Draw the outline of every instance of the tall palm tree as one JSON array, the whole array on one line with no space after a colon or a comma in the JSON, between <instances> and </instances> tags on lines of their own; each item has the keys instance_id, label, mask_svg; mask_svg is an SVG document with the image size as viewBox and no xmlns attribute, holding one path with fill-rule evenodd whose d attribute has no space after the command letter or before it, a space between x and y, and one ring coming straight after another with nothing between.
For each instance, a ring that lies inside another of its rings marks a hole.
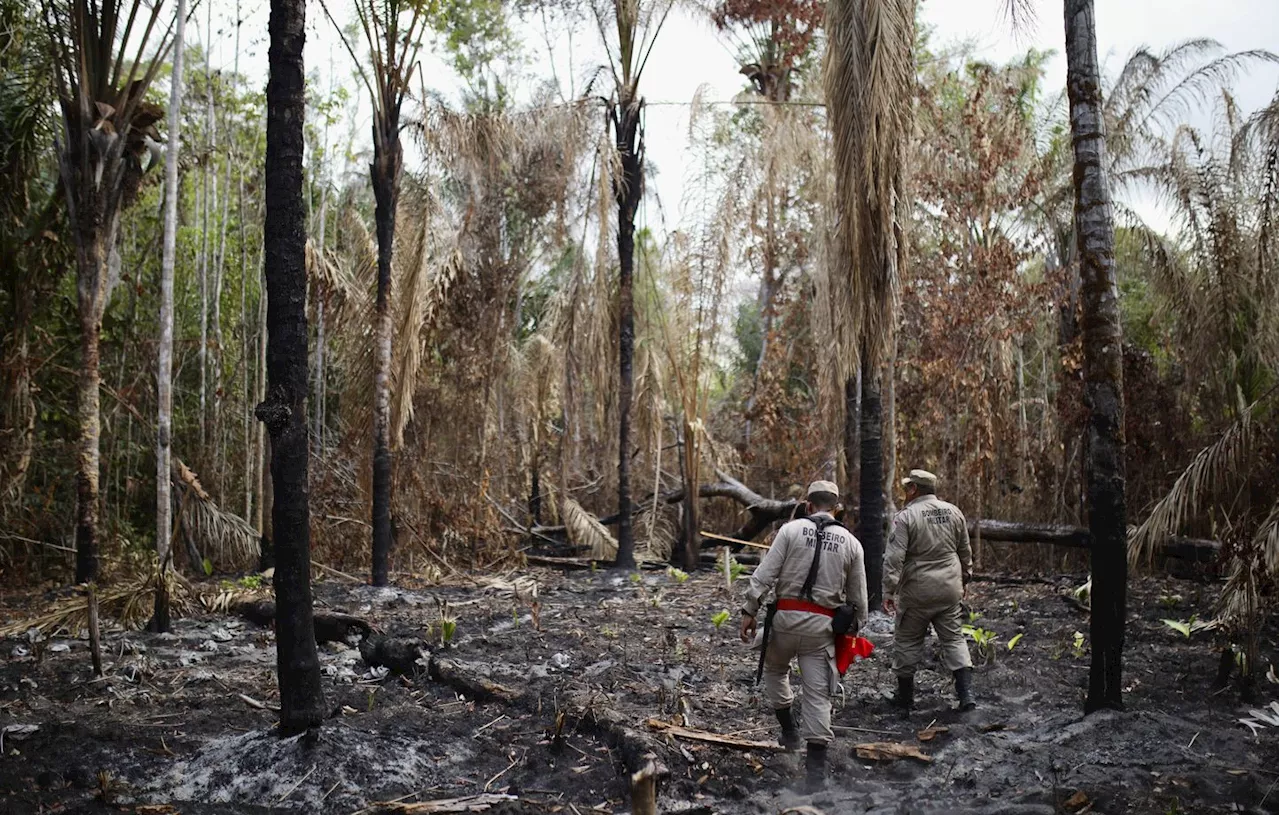
<instances>
[{"instance_id":1,"label":"tall palm tree","mask_svg":"<svg viewBox=\"0 0 1280 815\"><path fill-rule=\"evenodd\" d=\"M374 159L369 168L375 197L375 224L377 240L377 290L375 310L374 431L372 518L372 582L376 587L388 584L391 543L391 497L392 493L391 420L392 315L390 305L392 272L397 212L403 166L400 115L412 73L416 68L422 32L427 22L424 4L413 0L360 0L355 6L372 60L372 78L364 70L357 58L351 55L374 103L373 129Z\"/></svg>"},{"instance_id":2,"label":"tall palm tree","mask_svg":"<svg viewBox=\"0 0 1280 815\"><path fill-rule=\"evenodd\" d=\"M1114 252L1114 229L1108 177L1107 148L1097 53L1093 0L1065 0L1067 86L1074 157L1073 176L1076 248L1080 266L1083 333L1085 400L1089 413L1087 429L1087 486L1092 584L1090 633L1091 665L1085 712L1122 708L1121 660L1124 642L1127 579L1123 367L1122 337Z\"/></svg>"},{"instance_id":3,"label":"tall palm tree","mask_svg":"<svg viewBox=\"0 0 1280 815\"><path fill-rule=\"evenodd\" d=\"M617 567L633 569L635 565L630 484L631 434L631 406L633 396L634 310L633 281L636 215L643 193L643 169L644 141L641 116L644 101L639 91L639 82L654 42L674 4L674 0L601 0L593 4L593 12L601 37L607 48L615 91L608 103L608 121L612 130L618 163L612 175L614 199L617 207L617 250L619 259L618 322L619 350L619 458L618 471L619 515ZM613 27L613 38L606 32Z\"/></svg>"},{"instance_id":4,"label":"tall palm tree","mask_svg":"<svg viewBox=\"0 0 1280 815\"><path fill-rule=\"evenodd\" d=\"M103 313L120 272L117 245L121 213L136 201L144 169L142 158L148 153L147 139L157 137L153 125L165 114L161 108L144 100L146 92L168 54L172 24L162 32L155 30L163 3L148 4L140 0L45 0L43 10L53 48L63 133L58 142L58 162L76 254L77 298L81 337L81 366L78 385L79 438L77 444L76 581L94 580L98 570L99 464L100 460L99 345Z\"/></svg>"},{"instance_id":5,"label":"tall palm tree","mask_svg":"<svg viewBox=\"0 0 1280 815\"><path fill-rule=\"evenodd\" d=\"M266 398L254 411L270 435L275 595L277 602L277 668L280 693L280 735L294 735L320 723L325 713L316 646L310 582L307 407L308 383L308 346L305 212L303 202L303 166L305 109L303 55L305 35L305 0L272 0L269 21L269 76L267 88L264 249L268 330Z\"/></svg>"},{"instance_id":6,"label":"tall palm tree","mask_svg":"<svg viewBox=\"0 0 1280 815\"><path fill-rule=\"evenodd\" d=\"M865 549L869 597L879 602L884 541L884 502L879 368L892 329L901 248L902 162L910 127L914 84L913 57L915 4L913 0L832 0L827 6L826 98L832 138L836 223L825 265L835 333L832 351L840 356L836 368L846 385L860 368L862 374L859 517L857 533ZM846 460L853 460L854 451L846 449Z\"/></svg>"}]
</instances>

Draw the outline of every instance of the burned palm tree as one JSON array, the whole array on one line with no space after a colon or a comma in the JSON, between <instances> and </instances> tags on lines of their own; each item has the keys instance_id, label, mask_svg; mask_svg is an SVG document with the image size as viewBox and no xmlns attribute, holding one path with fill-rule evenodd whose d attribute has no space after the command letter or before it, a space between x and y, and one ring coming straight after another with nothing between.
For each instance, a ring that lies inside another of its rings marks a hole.
<instances>
[{"instance_id":1,"label":"burned palm tree","mask_svg":"<svg viewBox=\"0 0 1280 815\"><path fill-rule=\"evenodd\" d=\"M302 193L305 104L303 58L305 34L305 0L271 0L269 74L267 91L264 252L268 331L266 397L255 411L270 435L273 540L275 563L273 582L277 603L277 670L280 693L280 735L295 735L322 722L324 703L315 638L310 580L309 445L307 436L308 348L305 216Z\"/></svg>"},{"instance_id":2,"label":"burned palm tree","mask_svg":"<svg viewBox=\"0 0 1280 815\"><path fill-rule=\"evenodd\" d=\"M421 36L426 24L426 4L413 0L359 0L355 9L370 53L371 73L366 73L353 52L352 56L374 104L373 127L374 159L369 169L375 198L375 225L377 244L377 289L375 309L374 432L372 493L372 583L377 587L388 583L391 543L391 507L392 485L391 434L392 318L390 301L397 212L403 168L403 151L401 141L401 111L412 73L416 69Z\"/></svg>"},{"instance_id":3,"label":"burned palm tree","mask_svg":"<svg viewBox=\"0 0 1280 815\"><path fill-rule=\"evenodd\" d=\"M849 393L855 372L861 370L860 451L845 448L846 462L860 458L859 516L857 534L865 549L869 598L879 602L884 538L883 457L879 367L893 330L899 266L905 246L900 234L902 224L903 158L910 127L914 82L913 44L915 3L911 0L834 0L827 5L826 96L833 148L835 221L827 254L824 285L829 293L833 333L830 352L838 355L836 371Z\"/></svg>"},{"instance_id":4,"label":"burned palm tree","mask_svg":"<svg viewBox=\"0 0 1280 815\"><path fill-rule=\"evenodd\" d=\"M619 354L619 453L618 476L619 510L617 567L630 569L635 567L630 485L631 433L631 404L633 395L634 315L633 282L636 214L643 194L644 139L641 116L644 101L639 91L639 82L654 42L674 4L673 0L614 0L593 4L593 13L602 39L607 46L615 93L608 102L608 122L613 134L617 165L613 178L612 189L617 208L617 249L619 261L618 318ZM614 36L609 35L608 28L614 28Z\"/></svg>"},{"instance_id":5,"label":"burned palm tree","mask_svg":"<svg viewBox=\"0 0 1280 815\"><path fill-rule=\"evenodd\" d=\"M77 304L81 338L81 366L77 390L79 434L77 442L76 582L93 581L98 571L98 521L100 441L99 380L99 345L103 313L121 271L117 244L121 214L136 201L144 172L151 163L147 143L158 136L153 125L163 117L165 111L144 99L171 46L172 22L161 31L157 28L163 3L148 4L138 0L46 0L43 10L54 54L56 81L62 117L62 135L57 140L58 163L76 255Z\"/></svg>"}]
</instances>

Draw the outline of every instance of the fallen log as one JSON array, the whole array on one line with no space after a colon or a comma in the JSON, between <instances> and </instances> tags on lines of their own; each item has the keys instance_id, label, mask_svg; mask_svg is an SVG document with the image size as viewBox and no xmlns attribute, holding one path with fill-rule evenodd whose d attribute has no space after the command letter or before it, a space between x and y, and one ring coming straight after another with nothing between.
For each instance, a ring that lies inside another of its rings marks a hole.
<instances>
[{"instance_id":1,"label":"fallen log","mask_svg":"<svg viewBox=\"0 0 1280 815\"><path fill-rule=\"evenodd\" d=\"M749 516L740 528L730 536L703 534L703 548L719 546L728 536L736 553L775 523L791 519L802 502L796 499L779 500L765 498L722 471L716 471L718 481L699 485L700 498L730 498L743 506ZM1046 544L1087 550L1091 544L1088 528L1059 524L1016 522L989 519L969 519L968 524L971 537L998 543L1023 543ZM1221 549L1220 542L1174 536L1157 551L1163 557L1205 563L1215 561ZM673 504L684 500L684 489L677 489L658 494L659 503ZM564 526L538 526L529 531L533 534L541 536L564 535ZM634 513L653 503L653 495L636 503ZM616 524L619 516L615 514L598 519L605 525Z\"/></svg>"},{"instance_id":2,"label":"fallen log","mask_svg":"<svg viewBox=\"0 0 1280 815\"><path fill-rule=\"evenodd\" d=\"M988 519L971 519L968 523L971 538L981 537L983 541L1003 543L1036 543L1083 549L1090 548L1090 535L1087 528L1066 525L1013 522ZM1217 558L1222 545L1217 541L1173 536L1157 551L1163 557L1200 562L1212 562Z\"/></svg>"},{"instance_id":3,"label":"fallen log","mask_svg":"<svg viewBox=\"0 0 1280 815\"><path fill-rule=\"evenodd\" d=\"M358 634L362 641L372 636L372 628L366 621L351 615L335 612L320 611L314 614L315 637L317 644L328 642L345 642L353 634ZM274 601L267 599L243 601L234 605L230 611L260 626L274 626L276 610Z\"/></svg>"}]
</instances>

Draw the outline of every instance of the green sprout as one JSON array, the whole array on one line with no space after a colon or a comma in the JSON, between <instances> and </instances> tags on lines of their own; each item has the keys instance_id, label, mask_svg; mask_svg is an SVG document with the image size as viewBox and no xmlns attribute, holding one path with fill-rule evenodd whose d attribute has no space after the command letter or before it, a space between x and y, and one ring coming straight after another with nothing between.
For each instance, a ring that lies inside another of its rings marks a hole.
<instances>
[{"instance_id":1,"label":"green sprout","mask_svg":"<svg viewBox=\"0 0 1280 815\"><path fill-rule=\"evenodd\" d=\"M639 572L634 572L630 575L630 579L633 584L637 584L641 583L643 579Z\"/></svg>"},{"instance_id":2,"label":"green sprout","mask_svg":"<svg viewBox=\"0 0 1280 815\"><path fill-rule=\"evenodd\" d=\"M1216 620L1203 621L1198 619L1194 613L1188 620L1182 621L1170 619L1162 619L1162 623L1174 631L1183 635L1183 637L1189 639L1193 633L1216 628L1218 624Z\"/></svg>"},{"instance_id":3,"label":"green sprout","mask_svg":"<svg viewBox=\"0 0 1280 815\"><path fill-rule=\"evenodd\" d=\"M728 621L731 615L729 611L725 610L721 610L712 616L711 620L716 629L720 629L724 623Z\"/></svg>"},{"instance_id":4,"label":"green sprout","mask_svg":"<svg viewBox=\"0 0 1280 815\"><path fill-rule=\"evenodd\" d=\"M1006 647L1008 651L1012 652L1019 642L1020 642L1024 635L1022 632L1013 637L1007 642Z\"/></svg>"},{"instance_id":5,"label":"green sprout","mask_svg":"<svg viewBox=\"0 0 1280 815\"><path fill-rule=\"evenodd\" d=\"M1085 637L1083 633L1079 631L1075 631L1073 634L1072 651L1075 658L1081 658L1084 654Z\"/></svg>"},{"instance_id":6,"label":"green sprout","mask_svg":"<svg viewBox=\"0 0 1280 815\"><path fill-rule=\"evenodd\" d=\"M441 617L440 624L440 634L442 644L449 645L456 634L457 622L453 616Z\"/></svg>"},{"instance_id":7,"label":"green sprout","mask_svg":"<svg viewBox=\"0 0 1280 815\"><path fill-rule=\"evenodd\" d=\"M970 625L962 625L961 630L963 635L970 637L977 646L979 655L985 662L990 662L994 657L994 645L997 639L997 632Z\"/></svg>"},{"instance_id":8,"label":"green sprout","mask_svg":"<svg viewBox=\"0 0 1280 815\"><path fill-rule=\"evenodd\" d=\"M689 579L690 575L686 572L680 569L673 567L669 567L667 570L667 574L670 578L674 579L677 584L683 584Z\"/></svg>"}]
</instances>

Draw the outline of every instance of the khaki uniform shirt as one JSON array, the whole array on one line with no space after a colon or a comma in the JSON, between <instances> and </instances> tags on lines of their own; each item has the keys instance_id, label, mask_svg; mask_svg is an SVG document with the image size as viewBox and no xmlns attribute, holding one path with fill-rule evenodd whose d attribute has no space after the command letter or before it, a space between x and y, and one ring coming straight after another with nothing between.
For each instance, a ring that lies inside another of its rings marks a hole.
<instances>
[{"instance_id":1,"label":"khaki uniform shirt","mask_svg":"<svg viewBox=\"0 0 1280 815\"><path fill-rule=\"evenodd\" d=\"M972 557L966 521L959 508L932 495L920 495L895 516L884 562L883 590L886 596L897 595L897 604L904 608L932 608L953 605L962 599L964 585L972 578Z\"/></svg>"},{"instance_id":2,"label":"khaki uniform shirt","mask_svg":"<svg viewBox=\"0 0 1280 815\"><path fill-rule=\"evenodd\" d=\"M745 614L756 615L764 597L772 590L778 598L804 599L801 594L813 558L817 524L807 519L797 519L782 526L769 549L752 575L743 608ZM812 602L831 610L847 603L854 607L858 627L866 622L868 615L866 581L863 549L856 537L845 528L830 526L823 532L824 548L812 591ZM830 618L801 611L779 611L774 623L778 628L799 633L831 634ZM831 519L829 512L820 514Z\"/></svg>"}]
</instances>

